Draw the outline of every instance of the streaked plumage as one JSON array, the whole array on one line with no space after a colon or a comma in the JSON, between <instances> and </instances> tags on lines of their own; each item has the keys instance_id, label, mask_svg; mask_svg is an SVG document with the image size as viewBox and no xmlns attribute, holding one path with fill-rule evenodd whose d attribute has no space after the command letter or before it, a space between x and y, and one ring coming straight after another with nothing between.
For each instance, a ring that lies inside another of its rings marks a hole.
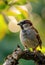
<instances>
[{"instance_id":1,"label":"streaked plumage","mask_svg":"<svg viewBox=\"0 0 45 65\"><path fill-rule=\"evenodd\" d=\"M20 37L21 43L25 46L23 47L32 48L34 51L39 45L41 49L42 45L42 42L39 35L37 30L33 27L33 24L29 21L31 20L25 20L19 23L19 25L20 25L22 30L20 32Z\"/></svg>"}]
</instances>

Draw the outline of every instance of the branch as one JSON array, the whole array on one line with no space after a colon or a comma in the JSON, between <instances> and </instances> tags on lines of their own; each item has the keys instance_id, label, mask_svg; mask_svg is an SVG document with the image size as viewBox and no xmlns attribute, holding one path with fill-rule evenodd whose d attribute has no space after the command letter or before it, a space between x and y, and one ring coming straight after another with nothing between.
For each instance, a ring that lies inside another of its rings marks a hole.
<instances>
[{"instance_id":1,"label":"branch","mask_svg":"<svg viewBox=\"0 0 45 65\"><path fill-rule=\"evenodd\" d=\"M40 51L35 52L37 53L27 50L21 50L21 49L18 45L18 48L10 55L8 55L3 65L18 65L18 61L21 59L30 60L34 60L36 64L37 63L39 65L45 65L45 55Z\"/></svg>"}]
</instances>

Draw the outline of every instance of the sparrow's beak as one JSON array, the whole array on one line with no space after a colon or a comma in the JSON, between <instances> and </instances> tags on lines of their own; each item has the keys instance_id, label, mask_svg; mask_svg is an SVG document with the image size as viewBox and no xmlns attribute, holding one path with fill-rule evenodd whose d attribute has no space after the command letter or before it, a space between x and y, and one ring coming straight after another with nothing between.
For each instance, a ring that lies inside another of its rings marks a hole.
<instances>
[{"instance_id":1,"label":"sparrow's beak","mask_svg":"<svg viewBox=\"0 0 45 65\"><path fill-rule=\"evenodd\" d=\"M21 22L16 25L18 25L22 28L20 29L23 29L23 26Z\"/></svg>"},{"instance_id":2,"label":"sparrow's beak","mask_svg":"<svg viewBox=\"0 0 45 65\"><path fill-rule=\"evenodd\" d=\"M17 25L21 26L23 24L19 23Z\"/></svg>"},{"instance_id":3,"label":"sparrow's beak","mask_svg":"<svg viewBox=\"0 0 45 65\"><path fill-rule=\"evenodd\" d=\"M20 25L20 23L16 24L19 25Z\"/></svg>"}]
</instances>

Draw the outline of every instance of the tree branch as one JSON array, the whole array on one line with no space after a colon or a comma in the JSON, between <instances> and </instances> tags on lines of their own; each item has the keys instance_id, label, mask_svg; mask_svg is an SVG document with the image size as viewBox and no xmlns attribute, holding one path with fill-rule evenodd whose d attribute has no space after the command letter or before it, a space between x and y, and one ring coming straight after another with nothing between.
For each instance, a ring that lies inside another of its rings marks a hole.
<instances>
[{"instance_id":1,"label":"tree branch","mask_svg":"<svg viewBox=\"0 0 45 65\"><path fill-rule=\"evenodd\" d=\"M21 50L21 49L18 45L18 48L10 55L8 55L3 65L18 65L18 61L21 59L30 60L34 60L36 64L37 63L39 65L45 65L45 55L40 51L35 52L37 53L27 50Z\"/></svg>"}]
</instances>

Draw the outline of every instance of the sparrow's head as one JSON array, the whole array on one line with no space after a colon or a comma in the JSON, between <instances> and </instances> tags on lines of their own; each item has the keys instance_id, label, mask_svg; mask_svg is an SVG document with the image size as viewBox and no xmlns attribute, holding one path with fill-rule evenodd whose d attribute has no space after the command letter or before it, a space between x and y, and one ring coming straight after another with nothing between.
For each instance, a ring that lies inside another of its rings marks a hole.
<instances>
[{"instance_id":1,"label":"sparrow's head","mask_svg":"<svg viewBox=\"0 0 45 65\"><path fill-rule=\"evenodd\" d=\"M32 25L31 21L29 20L24 20L19 23L17 24L20 25L21 29L25 29L31 27Z\"/></svg>"}]
</instances>

